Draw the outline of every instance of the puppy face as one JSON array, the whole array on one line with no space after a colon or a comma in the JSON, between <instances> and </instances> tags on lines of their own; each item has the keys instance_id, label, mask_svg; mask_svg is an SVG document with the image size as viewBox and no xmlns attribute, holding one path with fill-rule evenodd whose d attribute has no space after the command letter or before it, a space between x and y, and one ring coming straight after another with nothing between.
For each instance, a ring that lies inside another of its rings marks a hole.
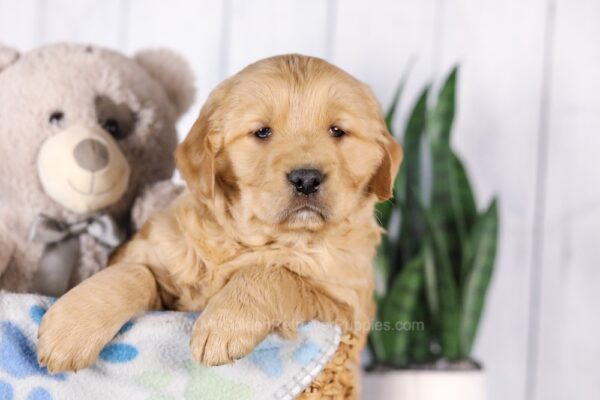
<instances>
[{"instance_id":1,"label":"puppy face","mask_svg":"<svg viewBox=\"0 0 600 400\"><path fill-rule=\"evenodd\" d=\"M401 148L387 131L378 104L368 88L344 72L320 59L293 55L270 58L253 64L223 83L212 93L190 133L176 153L177 164L191 189L199 198L210 199L218 191L225 195L247 219L292 230L317 230L348 217L367 198L375 196L381 200L390 198L393 181L401 160Z\"/></svg>"}]
</instances>

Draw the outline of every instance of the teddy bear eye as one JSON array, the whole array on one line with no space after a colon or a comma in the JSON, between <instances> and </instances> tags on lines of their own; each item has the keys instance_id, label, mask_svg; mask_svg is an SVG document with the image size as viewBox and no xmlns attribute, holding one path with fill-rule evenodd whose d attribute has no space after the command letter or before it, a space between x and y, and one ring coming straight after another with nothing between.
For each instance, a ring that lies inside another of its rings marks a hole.
<instances>
[{"instance_id":1,"label":"teddy bear eye","mask_svg":"<svg viewBox=\"0 0 600 400\"><path fill-rule=\"evenodd\" d=\"M56 111L51 113L48 120L50 124L57 125L61 123L63 121L64 117L64 113L61 111Z\"/></svg>"},{"instance_id":2,"label":"teddy bear eye","mask_svg":"<svg viewBox=\"0 0 600 400\"><path fill-rule=\"evenodd\" d=\"M119 121L113 118L109 118L104 122L103 127L103 128L115 138L117 139L121 139L125 137L126 136L120 126Z\"/></svg>"}]
</instances>

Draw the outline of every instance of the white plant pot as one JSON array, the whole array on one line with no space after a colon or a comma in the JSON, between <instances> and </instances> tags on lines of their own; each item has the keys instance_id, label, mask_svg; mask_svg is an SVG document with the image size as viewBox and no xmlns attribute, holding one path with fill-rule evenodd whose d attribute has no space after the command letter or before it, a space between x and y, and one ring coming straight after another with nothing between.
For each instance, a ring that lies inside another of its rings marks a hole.
<instances>
[{"instance_id":1,"label":"white plant pot","mask_svg":"<svg viewBox=\"0 0 600 400\"><path fill-rule=\"evenodd\" d=\"M363 373L362 386L362 399L367 400L485 400L485 373L481 370L457 371L411 370L393 370L384 372Z\"/></svg>"}]
</instances>

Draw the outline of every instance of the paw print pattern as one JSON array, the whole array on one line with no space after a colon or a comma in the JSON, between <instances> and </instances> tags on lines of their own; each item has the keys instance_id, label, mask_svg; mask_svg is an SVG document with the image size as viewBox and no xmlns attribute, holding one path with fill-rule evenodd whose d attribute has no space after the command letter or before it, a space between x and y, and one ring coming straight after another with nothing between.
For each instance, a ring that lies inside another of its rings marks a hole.
<instances>
[{"instance_id":1,"label":"paw print pattern","mask_svg":"<svg viewBox=\"0 0 600 400\"><path fill-rule=\"evenodd\" d=\"M0 380L0 400L13 400L14 397L13 390L12 386L8 383L4 381Z\"/></svg>"},{"instance_id":2,"label":"paw print pattern","mask_svg":"<svg viewBox=\"0 0 600 400\"><path fill-rule=\"evenodd\" d=\"M269 337L258 345L249 356L249 359L269 377L276 378L281 376L283 372L283 366L280 354L281 343L272 337Z\"/></svg>"},{"instance_id":3,"label":"paw print pattern","mask_svg":"<svg viewBox=\"0 0 600 400\"><path fill-rule=\"evenodd\" d=\"M109 344L101 351L99 356L101 360L112 363L125 363L131 361L137 357L139 353L137 349L132 345L120 343L112 343L114 344ZM134 325L133 321L129 321L121 327L116 336L122 335L131 329Z\"/></svg>"},{"instance_id":4,"label":"paw print pattern","mask_svg":"<svg viewBox=\"0 0 600 400\"><path fill-rule=\"evenodd\" d=\"M306 366L319 355L320 348L317 344L309 340L305 340L294 352L292 356L294 361L298 364L302 366Z\"/></svg>"},{"instance_id":5,"label":"paw print pattern","mask_svg":"<svg viewBox=\"0 0 600 400\"><path fill-rule=\"evenodd\" d=\"M39 387L36 387L30 391L27 397L27 400L52 400L52 397L48 391L43 388Z\"/></svg>"},{"instance_id":6,"label":"paw print pattern","mask_svg":"<svg viewBox=\"0 0 600 400\"><path fill-rule=\"evenodd\" d=\"M234 382L219 376L214 369L200 366L192 362L189 366L190 378L184 396L185 400L211 399L228 400L248 400L252 398L252 391L251 387L245 384Z\"/></svg>"},{"instance_id":7,"label":"paw print pattern","mask_svg":"<svg viewBox=\"0 0 600 400\"><path fill-rule=\"evenodd\" d=\"M34 323L39 326L44 315L46 311L46 309L38 305L35 305L30 308L30 316Z\"/></svg>"},{"instance_id":8,"label":"paw print pattern","mask_svg":"<svg viewBox=\"0 0 600 400\"><path fill-rule=\"evenodd\" d=\"M124 363L134 360L138 355L138 350L133 346L126 344L116 343L118 344L110 344L105 347L100 353L99 357L104 361L114 363Z\"/></svg>"},{"instance_id":9,"label":"paw print pattern","mask_svg":"<svg viewBox=\"0 0 600 400\"><path fill-rule=\"evenodd\" d=\"M0 348L0 369L9 375L17 379L24 379L33 376L42 376L54 380L63 381L67 378L65 374L50 375L45 367L42 367L38 364L35 346L18 326L5 320L0 326L1 335ZM27 396L27 400L52 400L52 396L45 388L37 387L31 390ZM8 382L0 381L0 400L13 400L14 396L13 391L13 387Z\"/></svg>"},{"instance_id":10,"label":"paw print pattern","mask_svg":"<svg viewBox=\"0 0 600 400\"><path fill-rule=\"evenodd\" d=\"M320 346L316 343L310 340L306 339L310 332L311 323L307 323L299 326L299 331L300 335L305 337L305 338L297 349L294 352L292 356L293 360L298 364L302 366L306 366L319 355L320 350Z\"/></svg>"},{"instance_id":11,"label":"paw print pattern","mask_svg":"<svg viewBox=\"0 0 600 400\"><path fill-rule=\"evenodd\" d=\"M281 376L283 372L283 364L280 355L280 350L283 345L282 341L270 336L257 346L249 356L250 360L268 376L272 378L277 378ZM294 362L302 366L306 366L318 356L320 351L320 346L316 343L305 338L295 350L292 354L292 358ZM301 336L307 336L310 331L310 324L305 324L299 327L299 332Z\"/></svg>"},{"instance_id":12,"label":"paw print pattern","mask_svg":"<svg viewBox=\"0 0 600 400\"><path fill-rule=\"evenodd\" d=\"M22 379L33 375L43 376L57 380L66 380L65 374L50 375L45 367L41 367L38 363L36 349L33 343L29 340L21 329L11 322L5 321L0 324L0 329L2 333L2 340L0 343L0 368L8 374L16 378Z\"/></svg>"},{"instance_id":13,"label":"paw print pattern","mask_svg":"<svg viewBox=\"0 0 600 400\"><path fill-rule=\"evenodd\" d=\"M9 321L3 321L0 325L0 370L4 372L9 376L19 380L34 376L41 376L51 380L62 381L67 380L68 374L63 374L50 375L45 367L39 365L37 359L37 350L34 343L30 340L19 326ZM123 343L111 343L104 348L100 354L100 359L110 363L126 363L136 358L140 352L134 346ZM30 390L27 396L27 400L53 400L52 396L48 390L42 387L35 387ZM0 380L0 400L14 400L14 390L12 385L8 382ZM33 305L29 310L29 316L38 327L47 309L39 305ZM134 326L133 322L129 321L118 331L117 336L122 335ZM50 306L56 299L50 299Z\"/></svg>"}]
</instances>

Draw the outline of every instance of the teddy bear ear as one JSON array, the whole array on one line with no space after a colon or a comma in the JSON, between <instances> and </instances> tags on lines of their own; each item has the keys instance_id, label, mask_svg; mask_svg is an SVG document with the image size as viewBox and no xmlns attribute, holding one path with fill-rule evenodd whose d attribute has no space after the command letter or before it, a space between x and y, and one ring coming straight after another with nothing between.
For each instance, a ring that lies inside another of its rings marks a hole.
<instances>
[{"instance_id":1,"label":"teddy bear ear","mask_svg":"<svg viewBox=\"0 0 600 400\"><path fill-rule=\"evenodd\" d=\"M163 86L169 98L175 107L179 116L186 112L195 100L195 78L191 68L187 61L178 54L168 49L148 49L137 52L133 57L139 65Z\"/></svg>"},{"instance_id":2,"label":"teddy bear ear","mask_svg":"<svg viewBox=\"0 0 600 400\"><path fill-rule=\"evenodd\" d=\"M0 44L0 72L4 69L15 62L19 57L19 53L16 49Z\"/></svg>"}]
</instances>

